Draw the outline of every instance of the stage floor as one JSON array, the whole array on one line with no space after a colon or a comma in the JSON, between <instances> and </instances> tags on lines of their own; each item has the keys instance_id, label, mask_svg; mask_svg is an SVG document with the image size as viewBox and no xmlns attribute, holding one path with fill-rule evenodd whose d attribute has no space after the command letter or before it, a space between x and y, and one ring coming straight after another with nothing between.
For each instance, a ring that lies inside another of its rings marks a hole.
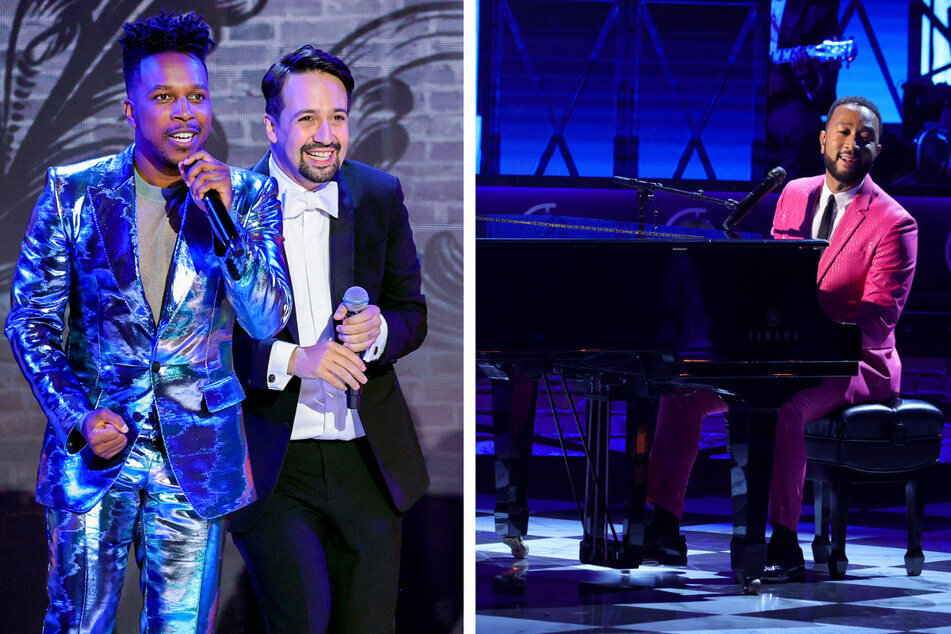
<instances>
[{"instance_id":1,"label":"stage floor","mask_svg":"<svg viewBox=\"0 0 951 634\"><path fill-rule=\"evenodd\" d=\"M729 499L713 497L689 499L682 527L688 543L688 565L682 568L645 565L629 572L579 564L578 547L582 532L574 502L531 500L527 558L517 562L493 531L493 496L478 494L476 526L476 631L481 632L521 632L535 634L550 632L774 632L783 627L848 632L951 632L951 503L943 502L927 506L923 544L926 557L921 577L906 577L903 560L907 538L904 506L853 510L850 514L847 551L849 566L845 580L832 581L824 564L813 564L810 544L812 539L811 508L806 506L798 535L806 557L807 583L763 587L759 596L744 595L734 582L729 563L729 544L732 530Z\"/></svg>"}]
</instances>

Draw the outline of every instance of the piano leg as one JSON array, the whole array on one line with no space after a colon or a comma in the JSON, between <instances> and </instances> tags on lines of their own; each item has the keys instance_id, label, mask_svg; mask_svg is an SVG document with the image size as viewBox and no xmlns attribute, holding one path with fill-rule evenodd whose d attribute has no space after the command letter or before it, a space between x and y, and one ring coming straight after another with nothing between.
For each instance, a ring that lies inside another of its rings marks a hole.
<instances>
[{"instance_id":1,"label":"piano leg","mask_svg":"<svg viewBox=\"0 0 951 634\"><path fill-rule=\"evenodd\" d=\"M608 515L608 475L610 407L608 388L597 377L593 377L586 395L587 406L585 444L588 462L586 470L585 487L585 499L583 509L583 538L580 545L579 558L582 563L598 565L609 565L608 531L612 529Z\"/></svg>"},{"instance_id":2,"label":"piano leg","mask_svg":"<svg viewBox=\"0 0 951 634\"><path fill-rule=\"evenodd\" d=\"M590 466L587 471L583 520L584 536L580 546L579 558L582 563L625 569L637 568L642 561L648 451L648 431L652 406L647 398L636 398L627 392L626 385L612 390L594 378L587 395L587 433L586 444ZM611 497L609 486L611 452L609 447L611 406L612 400L625 398L627 406L627 422L623 457L626 475L625 488L628 492L623 517L623 533L619 540L611 523L610 510Z\"/></svg>"},{"instance_id":3,"label":"piano leg","mask_svg":"<svg viewBox=\"0 0 951 634\"><path fill-rule=\"evenodd\" d=\"M529 551L522 540L527 533L529 513L527 505L527 493L537 395L537 379L528 374L514 372L509 375L495 376L491 379L492 409L493 413L496 492L495 519L495 528L516 559L524 559Z\"/></svg>"},{"instance_id":4,"label":"piano leg","mask_svg":"<svg viewBox=\"0 0 951 634\"><path fill-rule=\"evenodd\" d=\"M628 490L627 511L624 521L624 560L629 563L634 563L633 567L640 565L643 555L648 464L650 451L649 432L651 421L656 420L656 400L642 397L631 398L627 402L626 447L625 455L627 459Z\"/></svg>"},{"instance_id":5,"label":"piano leg","mask_svg":"<svg viewBox=\"0 0 951 634\"><path fill-rule=\"evenodd\" d=\"M734 526L731 548L731 567L737 580L747 592L756 592L766 561L766 542L765 538L771 469L777 410L771 409L746 408L740 405L731 405L729 413L728 442L732 459L731 478Z\"/></svg>"}]
</instances>

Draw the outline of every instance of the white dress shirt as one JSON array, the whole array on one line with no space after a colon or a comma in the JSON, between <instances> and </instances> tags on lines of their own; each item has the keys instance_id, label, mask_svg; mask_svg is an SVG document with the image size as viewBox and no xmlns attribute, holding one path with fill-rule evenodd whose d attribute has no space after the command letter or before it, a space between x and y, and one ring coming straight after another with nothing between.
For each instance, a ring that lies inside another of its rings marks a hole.
<instances>
[{"instance_id":1,"label":"white dress shirt","mask_svg":"<svg viewBox=\"0 0 951 634\"><path fill-rule=\"evenodd\" d=\"M861 187L862 183L853 188L839 193L833 194L826 183L824 182L820 195L817 209L814 211L810 236L816 239L821 221L821 217L826 206L829 196L835 196L836 203L833 218L830 227L829 237L830 243L836 227L837 227L845 211L857 192Z\"/></svg>"},{"instance_id":2,"label":"white dress shirt","mask_svg":"<svg viewBox=\"0 0 951 634\"><path fill-rule=\"evenodd\" d=\"M293 294L300 346L311 346L334 338L333 312L340 300L331 298L329 238L331 218L338 216L338 184L332 180L310 192L283 173L272 157L269 161L270 174L277 182L282 204L284 244ZM337 389L322 379L301 379L301 386L291 439L350 440L365 435L359 413L346 407L346 391ZM271 347L268 369L268 389L283 390L289 381L288 366L292 354L298 345L277 340ZM363 353L364 361L371 361L381 357L389 331L382 317L381 333L371 348Z\"/></svg>"}]
</instances>

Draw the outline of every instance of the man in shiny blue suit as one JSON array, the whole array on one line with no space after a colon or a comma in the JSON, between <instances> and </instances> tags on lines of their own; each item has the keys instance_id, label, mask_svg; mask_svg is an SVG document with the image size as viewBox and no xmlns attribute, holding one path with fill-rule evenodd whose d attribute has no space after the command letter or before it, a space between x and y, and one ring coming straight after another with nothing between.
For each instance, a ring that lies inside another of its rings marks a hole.
<instances>
[{"instance_id":1,"label":"man in shiny blue suit","mask_svg":"<svg viewBox=\"0 0 951 634\"><path fill-rule=\"evenodd\" d=\"M141 568L145 606L141 618L141 631L186 632L213 630L224 515L254 500L240 404L245 395L232 369L232 329L235 317L247 331L266 338L282 329L291 312L290 292L281 244L282 218L273 180L219 163L204 148L213 118L204 56L216 45L201 17L165 13L125 25L122 46L127 98L123 104L136 141L119 154L71 166L51 168L29 223L12 284L11 308L4 328L19 364L48 420L38 475L37 500L47 508L50 562L48 588L50 602L44 628L46 632L112 632L131 543ZM217 238L204 199L214 189L236 226L236 236Z\"/></svg>"}]
</instances>

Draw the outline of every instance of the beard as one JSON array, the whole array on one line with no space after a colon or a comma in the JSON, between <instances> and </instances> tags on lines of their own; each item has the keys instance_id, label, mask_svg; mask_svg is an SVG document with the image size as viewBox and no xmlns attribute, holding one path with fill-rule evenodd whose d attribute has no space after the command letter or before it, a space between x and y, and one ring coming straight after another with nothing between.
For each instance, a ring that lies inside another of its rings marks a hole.
<instances>
[{"instance_id":1,"label":"beard","mask_svg":"<svg viewBox=\"0 0 951 634\"><path fill-rule=\"evenodd\" d=\"M298 169L300 174L306 179L315 183L324 183L333 179L340 167L340 144L333 144L329 146L323 146L317 145L305 146L301 148L301 156ZM334 161L332 165L316 168L309 165L304 156L305 151L312 151L326 148L328 147L334 149Z\"/></svg>"},{"instance_id":2,"label":"beard","mask_svg":"<svg viewBox=\"0 0 951 634\"><path fill-rule=\"evenodd\" d=\"M872 164L864 164L859 160L850 169L839 169L836 163L838 156L831 157L828 153L824 153L823 156L825 168L829 174L839 182L852 187L862 182L870 170Z\"/></svg>"}]
</instances>

